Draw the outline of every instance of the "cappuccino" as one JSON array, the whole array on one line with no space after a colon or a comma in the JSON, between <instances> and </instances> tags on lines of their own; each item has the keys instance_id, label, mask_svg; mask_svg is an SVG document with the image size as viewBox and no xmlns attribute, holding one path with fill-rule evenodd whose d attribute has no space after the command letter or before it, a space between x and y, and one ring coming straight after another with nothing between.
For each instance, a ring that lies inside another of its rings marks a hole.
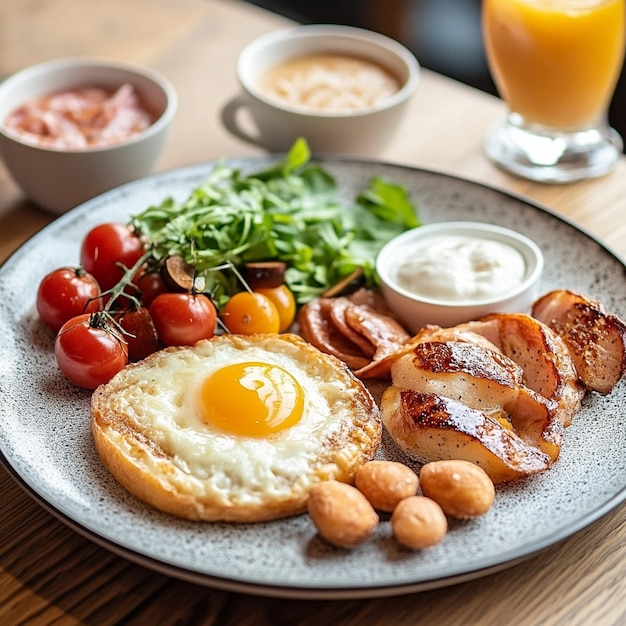
<instances>
[{"instance_id":1,"label":"cappuccino","mask_svg":"<svg viewBox=\"0 0 626 626\"><path fill-rule=\"evenodd\" d=\"M337 54L317 54L290 59L272 67L261 77L259 88L268 97L279 100L296 108L321 112L345 112L372 107L394 94L401 88L400 81L382 66L363 58Z\"/></svg>"}]
</instances>

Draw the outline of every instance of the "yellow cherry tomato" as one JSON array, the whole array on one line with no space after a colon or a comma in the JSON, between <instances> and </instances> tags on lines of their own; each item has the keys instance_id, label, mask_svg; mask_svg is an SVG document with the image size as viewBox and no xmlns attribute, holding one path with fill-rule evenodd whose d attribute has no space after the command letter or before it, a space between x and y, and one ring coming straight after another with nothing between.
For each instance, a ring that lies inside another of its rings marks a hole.
<instances>
[{"instance_id":1,"label":"yellow cherry tomato","mask_svg":"<svg viewBox=\"0 0 626 626\"><path fill-rule=\"evenodd\" d=\"M221 319L230 333L247 335L258 333L278 333L280 326L280 318L278 310L271 300L263 293L243 291L232 296L221 310Z\"/></svg>"},{"instance_id":2,"label":"yellow cherry tomato","mask_svg":"<svg viewBox=\"0 0 626 626\"><path fill-rule=\"evenodd\" d=\"M292 291L284 284L271 288L260 288L256 290L269 298L277 308L280 320L279 332L284 332L292 325L295 317L296 309L296 303Z\"/></svg>"}]
</instances>

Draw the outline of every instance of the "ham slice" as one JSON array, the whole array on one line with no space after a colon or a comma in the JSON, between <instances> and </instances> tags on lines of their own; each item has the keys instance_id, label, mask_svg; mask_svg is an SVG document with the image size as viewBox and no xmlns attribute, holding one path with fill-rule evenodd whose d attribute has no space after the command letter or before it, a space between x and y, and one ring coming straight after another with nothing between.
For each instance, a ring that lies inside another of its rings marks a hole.
<instances>
[{"instance_id":1,"label":"ham slice","mask_svg":"<svg viewBox=\"0 0 626 626\"><path fill-rule=\"evenodd\" d=\"M516 313L496 313L450 328L428 325L410 337L373 293L363 290L352 296L312 302L301 313L305 339L339 357L342 351L356 375L362 378L391 378L391 384L382 396L381 407L384 424L398 446L418 461L454 458L470 460L482 466L496 483L544 472L558 459L566 428L571 424L587 391L610 392L626 371L626 326L618 317L608 314L600 304L572 291L558 290L545 295L534 304L531 315ZM310 324L319 311L327 311L325 324Z\"/></svg>"},{"instance_id":2,"label":"ham slice","mask_svg":"<svg viewBox=\"0 0 626 626\"><path fill-rule=\"evenodd\" d=\"M435 394L426 394L412 390L403 390L391 385L384 393L381 404L383 423L400 448L409 456L421 462L449 459L467 460L481 466L495 483L505 482L546 471L551 465L550 457L538 449L528 445L513 431L505 427L494 417L458 401Z\"/></svg>"},{"instance_id":3,"label":"ham slice","mask_svg":"<svg viewBox=\"0 0 626 626\"><path fill-rule=\"evenodd\" d=\"M608 394L626 372L626 325L616 316L606 312L600 303L571 290L556 290L546 294L534 303L532 310L532 316L547 325L560 336L567 347L583 385L588 390Z\"/></svg>"},{"instance_id":4,"label":"ham slice","mask_svg":"<svg viewBox=\"0 0 626 626\"><path fill-rule=\"evenodd\" d=\"M11 113L5 121L5 127L20 135L23 139L31 143L48 147L71 149L83 149L93 147L101 147L119 143L144 130L154 122L153 117L142 105L132 85L126 83L114 92L99 88L80 88L47 94L29 101Z\"/></svg>"},{"instance_id":5,"label":"ham slice","mask_svg":"<svg viewBox=\"0 0 626 626\"><path fill-rule=\"evenodd\" d=\"M341 359L361 378L388 378L390 365L406 351L411 336L398 321L392 317L382 297L371 290L362 289L349 296L332 298L318 298L304 305L298 315L299 330L303 338L320 349Z\"/></svg>"}]
</instances>

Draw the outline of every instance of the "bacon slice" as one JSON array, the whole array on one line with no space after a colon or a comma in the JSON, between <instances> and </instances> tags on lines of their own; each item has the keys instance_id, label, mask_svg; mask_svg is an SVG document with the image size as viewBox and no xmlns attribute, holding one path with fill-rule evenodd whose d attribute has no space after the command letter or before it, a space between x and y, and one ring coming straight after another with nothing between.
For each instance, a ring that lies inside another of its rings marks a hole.
<instances>
[{"instance_id":1,"label":"bacon slice","mask_svg":"<svg viewBox=\"0 0 626 626\"><path fill-rule=\"evenodd\" d=\"M557 460L561 449L565 432L565 427L561 421L553 418L556 411L556 400L548 399L522 384L519 389L517 398L508 415L511 424L516 434L529 445L536 447L546 454L553 462Z\"/></svg>"},{"instance_id":2,"label":"bacon slice","mask_svg":"<svg viewBox=\"0 0 626 626\"><path fill-rule=\"evenodd\" d=\"M586 390L608 393L623 376L626 366L626 325L618 318L607 313L600 304L572 291L558 290L535 302L532 315L495 313L474 321L448 328L429 325L420 330L403 348L404 352L393 361L390 368L392 384L383 395L382 409L383 421L394 440L407 454L422 461L450 458L464 458L483 466L496 483L543 471L558 459L565 431L580 408Z\"/></svg>"},{"instance_id":3,"label":"bacon slice","mask_svg":"<svg viewBox=\"0 0 626 626\"><path fill-rule=\"evenodd\" d=\"M626 372L626 326L617 316L607 313L600 303L574 291L568 290L556 290L546 294L534 303L532 310L532 316L543 322L559 335L567 347L583 385L588 390L606 394L610 392Z\"/></svg>"},{"instance_id":4,"label":"bacon slice","mask_svg":"<svg viewBox=\"0 0 626 626\"><path fill-rule=\"evenodd\" d=\"M481 346L487 349L498 350L496 346L482 335L471 330L465 325L450 327L442 327L430 324L425 326L413 337L412 341L416 343L431 341L454 341L470 343Z\"/></svg>"},{"instance_id":5,"label":"bacon slice","mask_svg":"<svg viewBox=\"0 0 626 626\"><path fill-rule=\"evenodd\" d=\"M376 345L357 328L354 328L349 324L346 313L348 309L354 307L353 303L346 297L339 297L329 301L330 303L330 316L337 329L347 338L359 347L364 355L373 359L376 349Z\"/></svg>"},{"instance_id":6,"label":"bacon slice","mask_svg":"<svg viewBox=\"0 0 626 626\"><path fill-rule=\"evenodd\" d=\"M411 336L398 321L390 315L387 305L379 294L370 290L362 289L349 296L333 298L318 298L304 305L297 316L302 337L320 349L344 360L359 378L388 378L390 365L406 351L405 347Z\"/></svg>"},{"instance_id":7,"label":"bacon slice","mask_svg":"<svg viewBox=\"0 0 626 626\"><path fill-rule=\"evenodd\" d=\"M361 288L346 296L353 304L360 305L365 305L382 314L393 315L383 295L378 291L365 288Z\"/></svg>"},{"instance_id":8,"label":"bacon slice","mask_svg":"<svg viewBox=\"0 0 626 626\"><path fill-rule=\"evenodd\" d=\"M396 360L391 367L392 384L399 389L430 393L461 402L467 406L492 416L511 429L529 445L536 447L544 452L554 461L558 458L564 431L557 401L544 396L523 384L524 373L522 367L491 344L483 345L484 338L476 334L482 341L475 343L468 341L425 341L414 346L411 352ZM475 334L467 332L463 336L467 339L472 339ZM433 335L446 336L444 331Z\"/></svg>"},{"instance_id":9,"label":"bacon slice","mask_svg":"<svg viewBox=\"0 0 626 626\"><path fill-rule=\"evenodd\" d=\"M416 391L441 395L464 403L469 406L486 412L505 411L515 403L522 383L522 369L510 359L496 350L487 350L480 346L468 343L451 341L445 342L431 341L417 344L410 353L397 360L391 368L393 384L401 389L412 389Z\"/></svg>"},{"instance_id":10,"label":"bacon slice","mask_svg":"<svg viewBox=\"0 0 626 626\"><path fill-rule=\"evenodd\" d=\"M552 419L560 421L565 426L569 426L575 413L579 410L584 392L569 351L562 339L551 328L527 314L499 313L485 316L479 320L460 325L461 329L469 330L483 336L496 346L500 351L521 366L524 373L524 384L545 398L554 402L554 409Z\"/></svg>"},{"instance_id":11,"label":"bacon slice","mask_svg":"<svg viewBox=\"0 0 626 626\"><path fill-rule=\"evenodd\" d=\"M346 337L337 327L334 323L331 316L331 299L319 298L306 304L300 311L297 319L301 336L307 341L322 351L340 358L352 369L357 369L367 366L372 360L365 356L359 346Z\"/></svg>"},{"instance_id":12,"label":"bacon slice","mask_svg":"<svg viewBox=\"0 0 626 626\"><path fill-rule=\"evenodd\" d=\"M516 313L496 313L448 329L429 324L412 337L394 320L378 293L362 290L350 296L313 302L301 320L304 337L322 349L344 359L360 378L391 378L392 384L384 393L381 406L384 424L397 445L413 458L422 461L459 457L482 465L496 483L545 471L558 459L565 432L579 410L586 391L610 392L626 372L626 325L617 317L607 313L599 303L570 290L557 290L543 296L534 304L531 315Z\"/></svg>"},{"instance_id":13,"label":"bacon slice","mask_svg":"<svg viewBox=\"0 0 626 626\"><path fill-rule=\"evenodd\" d=\"M344 312L346 323L351 329L367 339L369 343L375 346L374 360L397 350L398 346L405 344L410 338L409 334L399 322L389 315L379 312L367 305L352 305L347 307Z\"/></svg>"}]
</instances>

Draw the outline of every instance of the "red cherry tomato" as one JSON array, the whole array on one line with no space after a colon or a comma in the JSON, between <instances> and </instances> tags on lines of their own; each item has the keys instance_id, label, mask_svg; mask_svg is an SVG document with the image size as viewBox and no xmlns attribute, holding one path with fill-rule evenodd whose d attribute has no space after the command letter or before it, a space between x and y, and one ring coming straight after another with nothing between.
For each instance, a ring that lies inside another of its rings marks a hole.
<instances>
[{"instance_id":1,"label":"red cherry tomato","mask_svg":"<svg viewBox=\"0 0 626 626\"><path fill-rule=\"evenodd\" d=\"M93 228L86 236L81 245L80 258L81 265L96 278L102 290L108 290L118 283L123 274L123 270L116 264L120 263L127 268L132 268L146 250L144 244L128 225L117 223L104 223Z\"/></svg>"},{"instance_id":2,"label":"red cherry tomato","mask_svg":"<svg viewBox=\"0 0 626 626\"><path fill-rule=\"evenodd\" d=\"M130 309L121 314L117 321L127 334L123 336L128 345L128 356L130 361L138 361L158 350L159 346L157 333L153 322L148 310L144 306L137 309Z\"/></svg>"},{"instance_id":3,"label":"red cherry tomato","mask_svg":"<svg viewBox=\"0 0 626 626\"><path fill-rule=\"evenodd\" d=\"M133 282L139 290L141 301L144 307L149 308L151 304L157 296L168 291L167 287L160 273L158 272L148 272L144 273L140 273L138 277Z\"/></svg>"},{"instance_id":4,"label":"red cherry tomato","mask_svg":"<svg viewBox=\"0 0 626 626\"><path fill-rule=\"evenodd\" d=\"M37 311L43 323L56 333L66 321L83 313L91 313L101 310L103 306L102 300L98 298L100 294L100 288L95 278L81 268L63 267L52 271L44 277L39 285L36 300Z\"/></svg>"},{"instance_id":5,"label":"red cherry tomato","mask_svg":"<svg viewBox=\"0 0 626 626\"><path fill-rule=\"evenodd\" d=\"M127 343L107 325L104 313L80 315L69 320L61 327L55 342L55 356L60 369L69 381L78 386L88 389L94 389L99 385L107 382L128 363Z\"/></svg>"},{"instance_id":6,"label":"red cherry tomato","mask_svg":"<svg viewBox=\"0 0 626 626\"><path fill-rule=\"evenodd\" d=\"M168 346L183 345L192 345L202 339L210 339L214 334L217 317L216 308L210 299L202 294L194 294L187 292L179 293L166 293L158 295L150 306L149 311L161 342Z\"/></svg>"}]
</instances>

